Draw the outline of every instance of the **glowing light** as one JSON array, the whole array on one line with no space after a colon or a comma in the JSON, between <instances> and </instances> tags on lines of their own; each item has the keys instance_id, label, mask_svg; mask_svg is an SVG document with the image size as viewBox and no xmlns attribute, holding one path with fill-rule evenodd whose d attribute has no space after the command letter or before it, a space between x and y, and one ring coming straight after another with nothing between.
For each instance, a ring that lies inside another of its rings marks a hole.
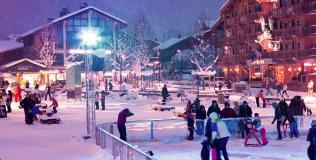
<instances>
[{"instance_id":1,"label":"glowing light","mask_svg":"<svg viewBox=\"0 0 316 160\"><path fill-rule=\"evenodd\" d=\"M313 69L316 70L316 67Z\"/></svg>"},{"instance_id":2,"label":"glowing light","mask_svg":"<svg viewBox=\"0 0 316 160\"><path fill-rule=\"evenodd\" d=\"M301 71L301 68L296 69L300 71Z\"/></svg>"},{"instance_id":3,"label":"glowing light","mask_svg":"<svg viewBox=\"0 0 316 160\"><path fill-rule=\"evenodd\" d=\"M292 69L290 68L288 68L288 71L292 71Z\"/></svg>"},{"instance_id":4,"label":"glowing light","mask_svg":"<svg viewBox=\"0 0 316 160\"><path fill-rule=\"evenodd\" d=\"M90 28L85 29L81 30L79 38L81 39L83 44L85 45L92 46L96 45L100 40L101 42L101 37L99 37L98 33L94 30Z\"/></svg>"}]
</instances>

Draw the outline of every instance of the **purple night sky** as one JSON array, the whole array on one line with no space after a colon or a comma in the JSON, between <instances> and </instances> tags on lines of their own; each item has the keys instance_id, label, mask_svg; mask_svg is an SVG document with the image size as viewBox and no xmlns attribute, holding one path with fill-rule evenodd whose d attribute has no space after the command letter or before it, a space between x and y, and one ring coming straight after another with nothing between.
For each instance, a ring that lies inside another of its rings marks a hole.
<instances>
[{"instance_id":1,"label":"purple night sky","mask_svg":"<svg viewBox=\"0 0 316 160\"><path fill-rule=\"evenodd\" d=\"M143 9L151 26L154 36L153 38L157 38L161 41L171 37L175 31L178 31L184 35L192 34L195 32L194 21L203 13L208 16L206 17L213 21L217 19L219 15L219 10L220 8L226 0L0 0L0 40L5 38L12 33L17 34L22 33L45 23L47 18L52 17L56 17L61 8L65 7L72 11L79 9L81 2L85 2L114 15L128 22L129 24L129 30L133 29L133 25L137 12Z\"/></svg>"}]
</instances>

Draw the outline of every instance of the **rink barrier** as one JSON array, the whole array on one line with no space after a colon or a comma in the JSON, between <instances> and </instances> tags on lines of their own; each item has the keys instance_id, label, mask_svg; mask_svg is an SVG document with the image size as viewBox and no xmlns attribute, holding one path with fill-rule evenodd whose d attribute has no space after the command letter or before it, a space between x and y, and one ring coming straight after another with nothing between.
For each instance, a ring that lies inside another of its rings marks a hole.
<instances>
[{"instance_id":1,"label":"rink barrier","mask_svg":"<svg viewBox=\"0 0 316 160\"><path fill-rule=\"evenodd\" d=\"M132 137L137 141L150 140L158 140L162 139L158 132L163 130L166 131L170 130L171 134L175 134L174 131L178 132L181 128L182 133L186 134L187 130L186 121L185 119L156 119L152 120L147 120L127 121L126 124L127 128L127 132L128 138L131 134L132 130L130 126L136 126L135 128L142 126L143 132L141 132L137 129L138 132L134 131L136 136ZM272 126L271 122L272 122L275 116L263 116L259 118L261 119L262 127L266 128L267 134L271 137L277 134L276 125L276 121ZM305 127L309 127L304 129L304 122L316 120L316 115L305 115L303 116L294 116L300 133L307 132L310 126L308 122ZM246 118L224 118L222 119L226 124L230 124L231 126L227 125L232 137L233 136L238 136L238 125L239 121ZM108 131L113 135L117 135L117 129L114 130L114 126L116 126L116 121L111 123L107 123L101 124L98 126ZM156 127L164 123L170 123L172 124L164 127L168 129L165 129L162 127ZM253 120L256 117L245 117ZM206 125L207 118L204 122ZM173 132L170 128L174 128ZM289 133L289 128L288 131ZM179 134L182 135L184 134Z\"/></svg>"},{"instance_id":2,"label":"rink barrier","mask_svg":"<svg viewBox=\"0 0 316 160\"><path fill-rule=\"evenodd\" d=\"M102 148L102 149L107 151L112 155L115 160L119 159L120 160L156 160L156 159L142 151L128 143L115 136L109 132L99 126L96 126L96 133L95 131L96 137L96 144ZM111 127L109 129L111 132ZM112 130L113 132L113 127Z\"/></svg>"}]
</instances>

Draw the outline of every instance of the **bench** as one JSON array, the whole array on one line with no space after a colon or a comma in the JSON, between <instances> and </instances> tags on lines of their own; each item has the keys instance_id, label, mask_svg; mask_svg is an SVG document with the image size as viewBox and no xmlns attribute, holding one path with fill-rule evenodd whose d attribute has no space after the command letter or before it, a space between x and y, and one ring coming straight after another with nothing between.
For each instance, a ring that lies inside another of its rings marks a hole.
<instances>
[{"instance_id":1,"label":"bench","mask_svg":"<svg viewBox=\"0 0 316 160\"><path fill-rule=\"evenodd\" d=\"M139 95L146 96L161 96L161 93L145 92L139 92Z\"/></svg>"}]
</instances>

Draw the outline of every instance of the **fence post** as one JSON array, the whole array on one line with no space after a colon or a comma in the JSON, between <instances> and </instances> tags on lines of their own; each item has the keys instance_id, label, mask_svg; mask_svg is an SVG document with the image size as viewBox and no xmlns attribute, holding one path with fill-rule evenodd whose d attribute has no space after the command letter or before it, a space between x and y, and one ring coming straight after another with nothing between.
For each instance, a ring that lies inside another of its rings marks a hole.
<instances>
[{"instance_id":1,"label":"fence post","mask_svg":"<svg viewBox=\"0 0 316 160\"><path fill-rule=\"evenodd\" d=\"M114 135L113 132L113 124L111 124L110 127L110 132L113 136Z\"/></svg>"},{"instance_id":2,"label":"fence post","mask_svg":"<svg viewBox=\"0 0 316 160\"><path fill-rule=\"evenodd\" d=\"M150 123L151 133L151 138L153 141L154 137L154 133L153 128L154 124L152 120Z\"/></svg>"}]
</instances>

